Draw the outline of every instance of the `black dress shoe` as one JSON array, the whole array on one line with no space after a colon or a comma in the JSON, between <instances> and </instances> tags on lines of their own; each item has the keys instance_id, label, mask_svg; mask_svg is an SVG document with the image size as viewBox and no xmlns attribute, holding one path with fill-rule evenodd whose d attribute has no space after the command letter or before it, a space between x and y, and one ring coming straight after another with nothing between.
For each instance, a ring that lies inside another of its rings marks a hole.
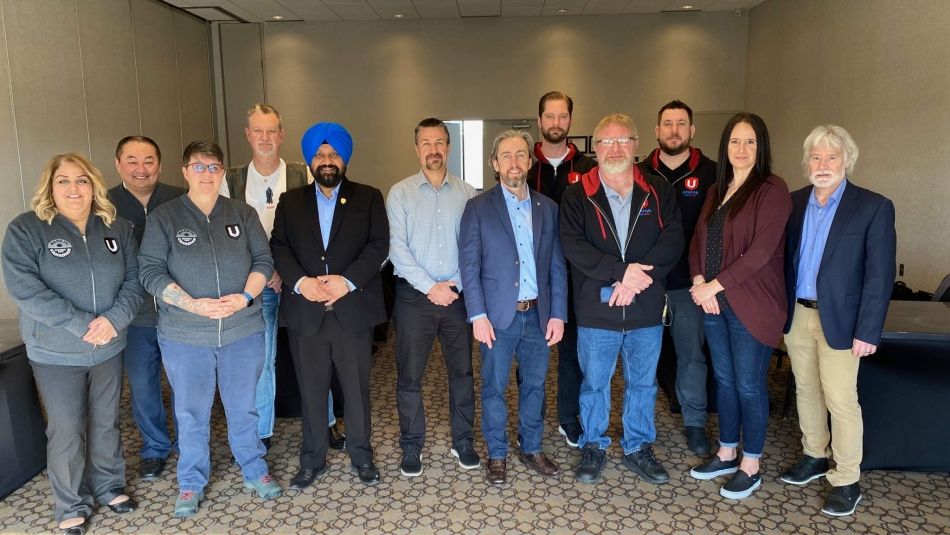
<instances>
[{"instance_id":1,"label":"black dress shoe","mask_svg":"<svg viewBox=\"0 0 950 535\"><path fill-rule=\"evenodd\" d=\"M780 480L784 482L796 485L804 485L815 479L825 476L829 469L829 462L827 458L814 458L804 454L803 457L793 466L781 474Z\"/></svg>"},{"instance_id":2,"label":"black dress shoe","mask_svg":"<svg viewBox=\"0 0 950 535\"><path fill-rule=\"evenodd\" d=\"M688 449L697 456L702 457L708 456L710 452L710 444L706 436L705 429L704 427L686 426L684 432L687 442Z\"/></svg>"},{"instance_id":3,"label":"black dress shoe","mask_svg":"<svg viewBox=\"0 0 950 535\"><path fill-rule=\"evenodd\" d=\"M161 458L142 458L139 469L139 475L142 480L150 482L159 479L164 469L165 460Z\"/></svg>"},{"instance_id":4,"label":"black dress shoe","mask_svg":"<svg viewBox=\"0 0 950 535\"><path fill-rule=\"evenodd\" d=\"M378 470L372 462L370 462L359 466L355 465L351 465L353 470L358 476L361 482L367 485L377 485L380 481L380 475Z\"/></svg>"},{"instance_id":5,"label":"black dress shoe","mask_svg":"<svg viewBox=\"0 0 950 535\"><path fill-rule=\"evenodd\" d=\"M89 519L84 519L83 522L77 525L63 530L63 535L84 535L88 520Z\"/></svg>"},{"instance_id":6,"label":"black dress shoe","mask_svg":"<svg viewBox=\"0 0 950 535\"><path fill-rule=\"evenodd\" d=\"M862 494L858 482L852 484L843 486L835 486L830 494L827 498L821 512L833 516L847 516L853 514L857 505L862 500Z\"/></svg>"},{"instance_id":7,"label":"black dress shoe","mask_svg":"<svg viewBox=\"0 0 950 535\"><path fill-rule=\"evenodd\" d=\"M327 473L327 468L325 464L322 468L316 469L303 468L299 469L291 481L290 486L291 489L301 490L310 486L318 479Z\"/></svg>"},{"instance_id":8,"label":"black dress shoe","mask_svg":"<svg viewBox=\"0 0 950 535\"><path fill-rule=\"evenodd\" d=\"M337 424L335 424L328 428L328 442L330 448L339 451L344 451L346 447L346 438L345 434L339 431Z\"/></svg>"},{"instance_id":9,"label":"black dress shoe","mask_svg":"<svg viewBox=\"0 0 950 535\"><path fill-rule=\"evenodd\" d=\"M109 504L108 507L111 511L117 514L123 514L131 512L136 509L136 505L134 501L130 498L126 500L115 504Z\"/></svg>"}]
</instances>

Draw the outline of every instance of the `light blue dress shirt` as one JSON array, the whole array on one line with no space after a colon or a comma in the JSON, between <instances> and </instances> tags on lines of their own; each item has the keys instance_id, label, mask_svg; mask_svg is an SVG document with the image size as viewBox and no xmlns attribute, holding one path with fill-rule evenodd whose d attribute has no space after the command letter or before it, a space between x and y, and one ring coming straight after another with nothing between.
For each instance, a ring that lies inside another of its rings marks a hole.
<instances>
[{"instance_id":1,"label":"light blue dress shirt","mask_svg":"<svg viewBox=\"0 0 950 535\"><path fill-rule=\"evenodd\" d=\"M842 196L847 184L845 178L824 206L819 205L814 189L809 197L808 205L806 209L802 231L802 237L799 253L799 261L796 285L796 297L804 299L817 300L817 278L820 265L829 232Z\"/></svg>"},{"instance_id":2,"label":"light blue dress shirt","mask_svg":"<svg viewBox=\"0 0 950 535\"><path fill-rule=\"evenodd\" d=\"M601 179L611 210L613 217L621 254L621 258L625 256L625 251L630 220L632 196L633 188L626 196L622 196L616 191L611 188Z\"/></svg>"},{"instance_id":3,"label":"light blue dress shirt","mask_svg":"<svg viewBox=\"0 0 950 535\"><path fill-rule=\"evenodd\" d=\"M330 198L325 196L322 190L319 186L315 187L319 223L321 231L321 235L324 249L328 248L328 243L332 226L332 223L338 197L340 185L339 184L333 189Z\"/></svg>"},{"instance_id":4,"label":"light blue dress shirt","mask_svg":"<svg viewBox=\"0 0 950 535\"><path fill-rule=\"evenodd\" d=\"M389 255L396 275L405 279L418 291L427 294L436 283L449 280L457 282L456 290L461 291L461 278L458 267L458 238L461 219L466 202L477 194L471 185L448 173L438 189L434 188L421 171L395 184L391 189L385 204L390 226L390 248Z\"/></svg>"},{"instance_id":5,"label":"light blue dress shirt","mask_svg":"<svg viewBox=\"0 0 950 535\"><path fill-rule=\"evenodd\" d=\"M533 254L533 231L531 199L530 195L523 201L518 200L516 196L500 184L496 187L503 187L503 193L507 209L511 222L519 258L520 280L518 297L519 301L534 299L538 298L538 290L536 264Z\"/></svg>"}]
</instances>

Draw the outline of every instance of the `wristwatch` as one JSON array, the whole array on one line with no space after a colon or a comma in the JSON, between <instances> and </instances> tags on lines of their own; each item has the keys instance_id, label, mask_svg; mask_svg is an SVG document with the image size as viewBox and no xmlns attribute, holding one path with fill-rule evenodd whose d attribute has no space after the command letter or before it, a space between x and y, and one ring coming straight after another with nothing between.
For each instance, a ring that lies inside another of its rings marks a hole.
<instances>
[{"instance_id":1,"label":"wristwatch","mask_svg":"<svg viewBox=\"0 0 950 535\"><path fill-rule=\"evenodd\" d=\"M245 291L241 293L247 300L247 307L251 307L252 306L254 301L254 297L249 293Z\"/></svg>"}]
</instances>

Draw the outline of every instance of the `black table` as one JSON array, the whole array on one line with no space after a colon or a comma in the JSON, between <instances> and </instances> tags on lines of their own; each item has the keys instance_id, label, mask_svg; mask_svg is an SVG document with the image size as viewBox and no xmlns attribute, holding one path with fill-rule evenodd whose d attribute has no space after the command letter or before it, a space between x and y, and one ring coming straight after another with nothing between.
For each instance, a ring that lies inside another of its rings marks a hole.
<instances>
[{"instance_id":1,"label":"black table","mask_svg":"<svg viewBox=\"0 0 950 535\"><path fill-rule=\"evenodd\" d=\"M913 301L891 301L881 345L876 354L863 359L859 370L858 391L864 419L864 453L862 469L895 469L917 471L950 471L950 303Z\"/></svg>"},{"instance_id":2,"label":"black table","mask_svg":"<svg viewBox=\"0 0 950 535\"><path fill-rule=\"evenodd\" d=\"M32 373L19 332L17 320L0 320L0 468L0 500L27 482L46 467L46 447L45 424L40 408Z\"/></svg>"}]
</instances>

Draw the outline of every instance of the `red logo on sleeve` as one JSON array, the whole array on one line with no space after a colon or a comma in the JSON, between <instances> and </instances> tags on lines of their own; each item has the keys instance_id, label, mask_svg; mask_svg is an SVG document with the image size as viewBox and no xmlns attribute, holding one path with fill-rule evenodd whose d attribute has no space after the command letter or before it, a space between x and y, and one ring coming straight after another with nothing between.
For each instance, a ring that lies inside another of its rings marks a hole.
<instances>
[{"instance_id":1,"label":"red logo on sleeve","mask_svg":"<svg viewBox=\"0 0 950 535\"><path fill-rule=\"evenodd\" d=\"M689 177L684 180L684 187L689 190L694 192L699 186L699 177Z\"/></svg>"}]
</instances>

